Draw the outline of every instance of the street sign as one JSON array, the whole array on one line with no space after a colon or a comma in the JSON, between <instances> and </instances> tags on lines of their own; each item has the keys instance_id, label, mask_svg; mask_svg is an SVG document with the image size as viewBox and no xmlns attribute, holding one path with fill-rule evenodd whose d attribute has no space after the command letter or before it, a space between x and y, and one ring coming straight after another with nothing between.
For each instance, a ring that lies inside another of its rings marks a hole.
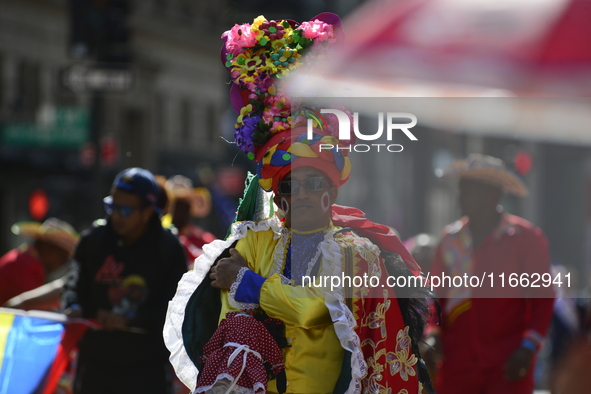
<instances>
[{"instance_id":1,"label":"street sign","mask_svg":"<svg viewBox=\"0 0 591 394\"><path fill-rule=\"evenodd\" d=\"M87 141L90 136L90 116L88 108L79 106L61 106L45 112L42 120L36 123L30 122L11 122L7 123L2 127L1 140L3 144L15 146L25 146L58 147L73 148L78 147Z\"/></svg>"},{"instance_id":2,"label":"street sign","mask_svg":"<svg viewBox=\"0 0 591 394\"><path fill-rule=\"evenodd\" d=\"M133 74L131 70L122 68L117 68L98 65L91 66L81 65L75 65L61 71L60 76L60 83L65 87L75 92L102 92L121 93L129 91L133 85Z\"/></svg>"}]
</instances>

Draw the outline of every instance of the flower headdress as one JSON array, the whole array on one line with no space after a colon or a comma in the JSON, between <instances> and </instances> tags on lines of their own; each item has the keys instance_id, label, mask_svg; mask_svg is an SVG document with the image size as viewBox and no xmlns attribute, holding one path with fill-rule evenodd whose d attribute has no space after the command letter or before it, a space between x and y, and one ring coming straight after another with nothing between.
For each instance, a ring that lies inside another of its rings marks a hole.
<instances>
[{"instance_id":1,"label":"flower headdress","mask_svg":"<svg viewBox=\"0 0 591 394\"><path fill-rule=\"evenodd\" d=\"M279 171L278 167L291 166L298 157L296 151L308 158L321 156L311 148L305 149L302 145L318 144L322 138L329 139L334 143L338 132L338 121L335 115L322 115L312 107L305 107L289 96L287 88L279 82L297 68L315 63L325 58L332 45L343 38L340 18L336 14L322 13L310 21L299 24L290 20L270 21L261 16L257 17L252 24L237 25L223 34L222 59L232 78L231 101L234 108L239 114L235 126L235 143L253 160L259 162L258 176L262 187L269 191L273 186L271 177ZM314 129L320 131L310 140L306 138L292 139L289 133L298 126L307 126L308 118L312 120ZM330 161L339 164L338 172L350 168L346 154L335 149ZM291 141L299 143L294 150L277 149L279 142ZM348 169L342 178L348 179Z\"/></svg>"}]
</instances>

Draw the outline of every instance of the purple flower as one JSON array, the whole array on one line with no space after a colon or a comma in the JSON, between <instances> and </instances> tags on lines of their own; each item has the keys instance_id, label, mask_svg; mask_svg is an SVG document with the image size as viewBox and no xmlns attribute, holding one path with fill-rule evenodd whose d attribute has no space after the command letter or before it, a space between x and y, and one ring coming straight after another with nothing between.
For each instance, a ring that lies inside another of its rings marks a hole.
<instances>
[{"instance_id":1,"label":"purple flower","mask_svg":"<svg viewBox=\"0 0 591 394\"><path fill-rule=\"evenodd\" d=\"M241 123L235 129L235 142L239 148L243 150L246 153L254 153L253 135L254 131L257 127L257 123L261 120L261 113L252 117L248 115L244 116Z\"/></svg>"}]
</instances>

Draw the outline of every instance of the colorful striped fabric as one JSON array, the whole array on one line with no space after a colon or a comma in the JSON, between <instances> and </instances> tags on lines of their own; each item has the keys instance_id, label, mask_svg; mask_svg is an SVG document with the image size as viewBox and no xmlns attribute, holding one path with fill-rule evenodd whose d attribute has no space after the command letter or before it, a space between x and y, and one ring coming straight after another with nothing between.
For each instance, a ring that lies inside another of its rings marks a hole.
<instances>
[{"instance_id":1,"label":"colorful striped fabric","mask_svg":"<svg viewBox=\"0 0 591 394\"><path fill-rule=\"evenodd\" d=\"M49 312L33 311L27 312L20 310L0 308L0 394L32 394L42 387L48 372L58 352L64 331L65 315Z\"/></svg>"}]
</instances>

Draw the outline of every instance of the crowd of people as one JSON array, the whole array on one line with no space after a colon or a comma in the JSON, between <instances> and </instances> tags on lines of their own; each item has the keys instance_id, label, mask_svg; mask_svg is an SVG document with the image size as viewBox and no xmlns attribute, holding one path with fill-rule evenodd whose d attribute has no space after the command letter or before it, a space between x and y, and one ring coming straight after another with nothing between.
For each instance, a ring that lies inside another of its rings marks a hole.
<instances>
[{"instance_id":1,"label":"crowd of people","mask_svg":"<svg viewBox=\"0 0 591 394\"><path fill-rule=\"evenodd\" d=\"M96 323L78 342L73 393L166 393L179 392L206 393L496 393L531 393L535 385L536 360L543 345L556 342L550 384L554 393L570 393L586 384L584 372L578 373L581 364L590 361L588 336L591 332L589 304L581 300L569 304L573 314L564 315L568 297L557 297L557 286L499 286L512 274L534 276L552 275L547 239L539 227L504 210L500 204L505 192L525 197L528 191L523 181L496 158L476 154L450 164L442 173L457 180L462 218L444 228L441 235L419 234L402 242L393 229L366 219L360 209L336 205L339 192L348 180L352 167L347 150L340 149L334 118L318 116L312 108L298 107L276 84L278 76L304 64L302 52L318 57L343 35L339 17L325 13L301 24L257 18L252 24L237 25L224 34L223 58L232 78L232 104L240 115L236 124L236 144L258 165L256 176L249 177L240 204L228 213L235 218L224 238L196 224L196 218L207 216L212 204L212 193L180 175L163 179L140 167L120 171L103 201L106 216L79 234L69 224L52 217L42 223L20 222L12 230L32 241L0 257L0 304L6 307L60 311L68 317L88 319ZM488 279L486 286L431 285L445 276ZM389 278L415 278L415 286L392 287ZM370 277L370 285L346 285L344 278ZM330 278L322 286L312 278ZM274 62L272 67L261 67L262 60ZM336 287L333 278L344 279Z\"/></svg>"}]
</instances>

